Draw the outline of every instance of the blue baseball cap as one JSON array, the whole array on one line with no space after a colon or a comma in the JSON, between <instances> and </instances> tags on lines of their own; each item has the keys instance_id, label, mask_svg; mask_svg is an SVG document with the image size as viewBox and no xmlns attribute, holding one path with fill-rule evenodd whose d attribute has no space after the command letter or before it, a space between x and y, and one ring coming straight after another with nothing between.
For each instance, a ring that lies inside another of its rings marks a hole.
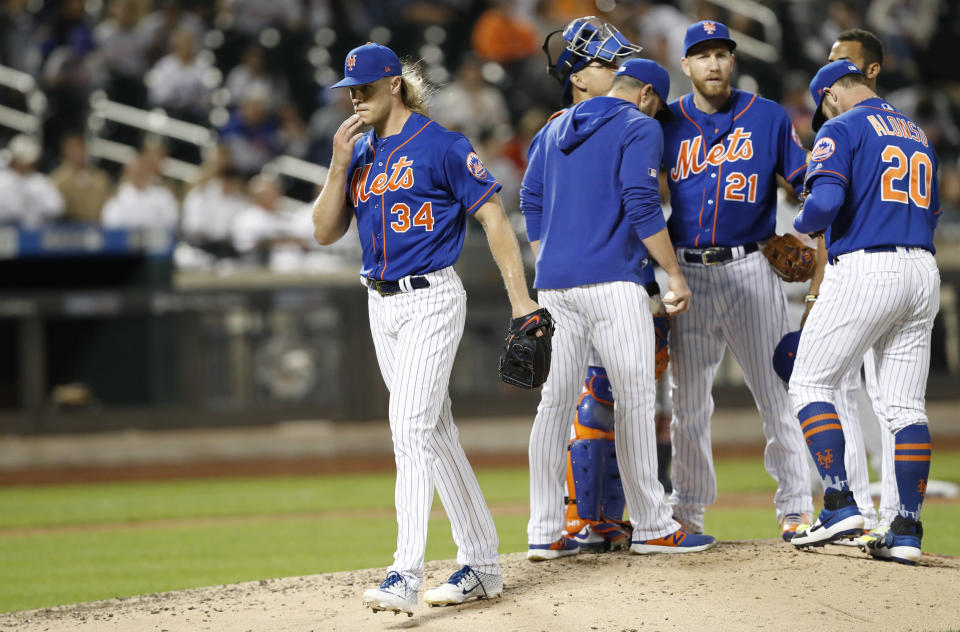
<instances>
[{"instance_id":1,"label":"blue baseball cap","mask_svg":"<svg viewBox=\"0 0 960 632\"><path fill-rule=\"evenodd\" d=\"M726 43L732 52L736 47L736 42L730 38L729 29L722 23L710 20L705 20L693 24L687 29L684 41L684 56L687 55L692 47L702 42L712 40L719 40Z\"/></svg>"},{"instance_id":2,"label":"blue baseball cap","mask_svg":"<svg viewBox=\"0 0 960 632\"><path fill-rule=\"evenodd\" d=\"M371 83L383 77L402 75L402 66L398 57L390 48L374 43L368 43L350 50L344 62L344 79L330 87L335 88L355 86Z\"/></svg>"},{"instance_id":3,"label":"blue baseball cap","mask_svg":"<svg viewBox=\"0 0 960 632\"><path fill-rule=\"evenodd\" d=\"M813 115L812 127L814 131L818 131L826 119L821 108L825 89L830 87L841 77L852 74L864 74L857 66L848 60L838 60L821 67L814 77L810 84L810 91L817 109Z\"/></svg>"},{"instance_id":4,"label":"blue baseball cap","mask_svg":"<svg viewBox=\"0 0 960 632\"><path fill-rule=\"evenodd\" d=\"M668 72L656 62L648 59L634 58L625 61L618 69L615 76L623 75L632 77L646 84L652 85L655 92L660 98L663 104L657 118L661 120L669 120L673 118L673 114L666 106L670 88L670 80Z\"/></svg>"},{"instance_id":5,"label":"blue baseball cap","mask_svg":"<svg viewBox=\"0 0 960 632\"><path fill-rule=\"evenodd\" d=\"M785 383L789 383L792 373L801 334L801 330L786 333L774 350L773 361L774 370L777 374Z\"/></svg>"}]
</instances>

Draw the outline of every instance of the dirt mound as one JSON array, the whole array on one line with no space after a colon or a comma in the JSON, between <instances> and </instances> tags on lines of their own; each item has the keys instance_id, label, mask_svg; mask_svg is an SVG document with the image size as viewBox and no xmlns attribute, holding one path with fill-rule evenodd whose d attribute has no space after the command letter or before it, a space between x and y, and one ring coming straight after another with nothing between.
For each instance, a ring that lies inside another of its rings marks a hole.
<instances>
[{"instance_id":1,"label":"dirt mound","mask_svg":"<svg viewBox=\"0 0 960 632\"><path fill-rule=\"evenodd\" d=\"M387 629L482 631L541 631L746 630L827 629L878 632L884 630L943 630L960 627L960 558L926 555L916 567L874 561L851 547L831 546L811 552L799 552L778 540L724 542L706 553L678 555L585 554L552 562L529 563L521 552L502 556L506 588L501 599L443 608L422 607L413 618L363 609L361 591L383 580L384 568L252 582L0 615L0 632L82 631L86 632L235 631L347 632ZM443 581L456 567L453 561L429 562L425 579L428 588Z\"/></svg>"}]
</instances>

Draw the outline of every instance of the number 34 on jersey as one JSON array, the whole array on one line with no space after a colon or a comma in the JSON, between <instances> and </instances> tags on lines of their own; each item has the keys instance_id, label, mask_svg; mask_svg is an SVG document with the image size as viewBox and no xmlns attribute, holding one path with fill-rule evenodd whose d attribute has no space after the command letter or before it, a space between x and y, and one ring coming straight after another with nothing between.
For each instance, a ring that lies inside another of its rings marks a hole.
<instances>
[{"instance_id":1,"label":"number 34 on jersey","mask_svg":"<svg viewBox=\"0 0 960 632\"><path fill-rule=\"evenodd\" d=\"M402 155L391 167L389 173L385 171L369 179L372 164L356 168L350 182L350 195L355 208L368 201L371 195L383 197L386 193L412 189L414 182L413 161ZM389 227L396 233L404 233L414 227L430 232L434 230L434 221L432 203L428 201L421 204L416 210L412 209L409 200L404 202L396 202L391 205Z\"/></svg>"}]
</instances>

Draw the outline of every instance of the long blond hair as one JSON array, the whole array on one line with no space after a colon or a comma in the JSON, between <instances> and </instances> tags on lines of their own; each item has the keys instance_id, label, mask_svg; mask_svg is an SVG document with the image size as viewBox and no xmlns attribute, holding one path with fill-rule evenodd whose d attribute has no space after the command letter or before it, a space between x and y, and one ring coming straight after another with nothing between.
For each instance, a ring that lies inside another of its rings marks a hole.
<instances>
[{"instance_id":1,"label":"long blond hair","mask_svg":"<svg viewBox=\"0 0 960 632\"><path fill-rule=\"evenodd\" d=\"M406 59L402 62L401 89L401 95L404 106L412 111L428 117L428 101L434 90L427 81L423 73L422 62Z\"/></svg>"}]
</instances>

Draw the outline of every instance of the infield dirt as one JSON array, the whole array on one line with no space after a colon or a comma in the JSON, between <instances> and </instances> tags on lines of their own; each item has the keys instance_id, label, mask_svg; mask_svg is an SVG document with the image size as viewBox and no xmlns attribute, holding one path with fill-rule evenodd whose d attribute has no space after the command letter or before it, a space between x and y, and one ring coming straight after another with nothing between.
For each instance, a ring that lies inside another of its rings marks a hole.
<instances>
[{"instance_id":1,"label":"infield dirt","mask_svg":"<svg viewBox=\"0 0 960 632\"><path fill-rule=\"evenodd\" d=\"M252 582L0 615L0 632L161 632L202 631L349 632L374 630L579 632L583 631L768 630L820 629L879 632L886 630L947 630L960 628L960 558L925 555L915 567L871 560L854 548L833 545L803 553L778 540L722 542L716 548L699 554L638 556L625 553L587 554L550 562L530 563L521 552L502 556L506 590L500 599L440 608L421 606L414 618L363 609L361 591L383 580L384 568ZM440 583L456 568L453 561L428 563L425 582L428 588Z\"/></svg>"}]
</instances>

